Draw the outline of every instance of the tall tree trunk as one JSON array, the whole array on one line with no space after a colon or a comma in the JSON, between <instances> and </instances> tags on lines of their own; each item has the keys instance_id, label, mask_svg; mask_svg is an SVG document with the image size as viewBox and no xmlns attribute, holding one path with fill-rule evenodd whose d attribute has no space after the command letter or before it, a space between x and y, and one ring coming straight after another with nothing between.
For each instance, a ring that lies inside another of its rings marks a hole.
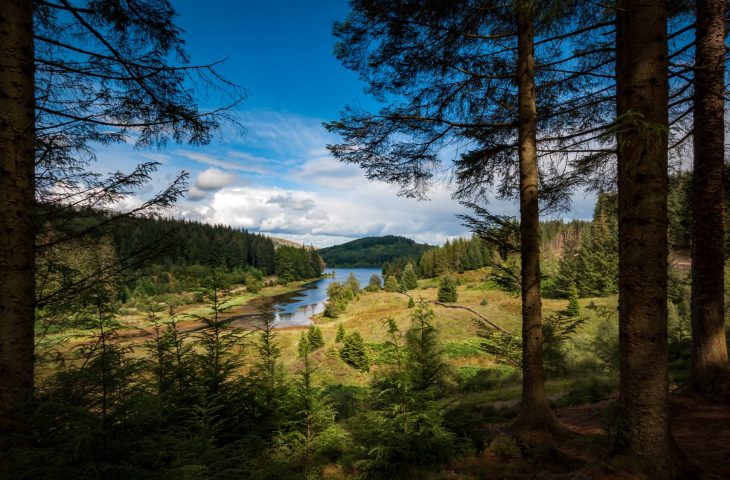
<instances>
[{"instance_id":1,"label":"tall tree trunk","mask_svg":"<svg viewBox=\"0 0 730 480\"><path fill-rule=\"evenodd\" d=\"M697 0L695 71L694 133L693 213L692 234L692 332L693 359L692 386L697 392L712 396L730 392L730 370L725 333L724 308L724 213L725 206L724 177L724 120L725 0Z\"/></svg>"},{"instance_id":2,"label":"tall tree trunk","mask_svg":"<svg viewBox=\"0 0 730 480\"><path fill-rule=\"evenodd\" d=\"M34 3L28 0L1 0L0 5L0 158L0 286L2 290L0 301L0 434L17 430L22 423L16 413L32 397L34 369L34 252L35 238L33 222L34 192L34 61L32 16Z\"/></svg>"},{"instance_id":3,"label":"tall tree trunk","mask_svg":"<svg viewBox=\"0 0 730 480\"><path fill-rule=\"evenodd\" d=\"M519 429L563 434L567 431L553 414L549 406L544 386L545 380L543 365L543 340L540 283L540 232L538 194L538 173L536 139L537 119L534 68L534 24L535 4L533 0L516 0L518 32L518 55L517 76L519 104L519 153L520 175L520 230L521 268L523 372L521 409L515 424Z\"/></svg>"},{"instance_id":4,"label":"tall tree trunk","mask_svg":"<svg viewBox=\"0 0 730 480\"><path fill-rule=\"evenodd\" d=\"M619 292L620 378L619 407L624 439L621 453L631 456L655 478L673 478L676 473L675 449L669 426L668 391L667 289L668 277L667 204L668 182L668 77L667 0L619 0L616 21L616 68L618 148Z\"/></svg>"}]
</instances>

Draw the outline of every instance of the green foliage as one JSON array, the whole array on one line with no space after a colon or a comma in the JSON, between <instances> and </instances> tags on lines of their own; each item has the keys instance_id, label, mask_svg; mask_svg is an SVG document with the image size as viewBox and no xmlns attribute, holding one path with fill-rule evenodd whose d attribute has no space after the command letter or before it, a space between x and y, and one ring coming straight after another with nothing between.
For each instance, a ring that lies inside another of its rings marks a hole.
<instances>
[{"instance_id":1,"label":"green foliage","mask_svg":"<svg viewBox=\"0 0 730 480\"><path fill-rule=\"evenodd\" d=\"M442 414L443 408L432 399L440 394L447 369L442 360L437 331L432 324L433 312L425 302L419 302L411 317L411 325L404 339L394 320L389 319L385 322L388 330L388 348L393 359L389 369L384 369L382 374L374 379L372 386L372 411L359 415L351 420L354 438L363 448L356 451L357 459L355 465L370 478L421 478L435 465L446 462L464 452L465 444L444 426Z\"/></svg>"},{"instance_id":2,"label":"green foliage","mask_svg":"<svg viewBox=\"0 0 730 480\"><path fill-rule=\"evenodd\" d=\"M401 276L401 285L404 290L411 290L417 288L417 276L413 264L409 262L405 267Z\"/></svg>"},{"instance_id":3,"label":"green foliage","mask_svg":"<svg viewBox=\"0 0 730 480\"><path fill-rule=\"evenodd\" d=\"M577 289L580 297L603 296L616 293L618 286L618 236L617 218L615 212L615 195L602 194L597 202L592 223L587 231L582 231L579 237L575 236L566 240L563 252L553 284L553 289L558 296L569 297L574 285Z\"/></svg>"},{"instance_id":4,"label":"green foliage","mask_svg":"<svg viewBox=\"0 0 730 480\"><path fill-rule=\"evenodd\" d=\"M689 275L681 273L670 267L668 290L668 333L670 370L678 380L689 375L692 360L691 337L691 291Z\"/></svg>"},{"instance_id":5,"label":"green foliage","mask_svg":"<svg viewBox=\"0 0 730 480\"><path fill-rule=\"evenodd\" d=\"M522 346L521 339L511 333L507 333L496 330L485 323L480 324L480 329L477 333L481 340L481 349L489 355L493 356L496 362L500 364L509 366L520 370L522 366Z\"/></svg>"},{"instance_id":6,"label":"green foliage","mask_svg":"<svg viewBox=\"0 0 730 480\"><path fill-rule=\"evenodd\" d=\"M437 295L438 301L446 303L452 303L457 301L457 290L458 282L456 278L451 274L447 274L440 279L439 286Z\"/></svg>"},{"instance_id":7,"label":"green foliage","mask_svg":"<svg viewBox=\"0 0 730 480\"><path fill-rule=\"evenodd\" d=\"M344 327L342 323L340 323L337 329L335 341L339 343L340 342L344 341L345 335L345 331Z\"/></svg>"},{"instance_id":8,"label":"green foliage","mask_svg":"<svg viewBox=\"0 0 730 480\"><path fill-rule=\"evenodd\" d=\"M473 337L465 340L444 342L443 349L444 347L444 354L448 357L453 359L479 356L482 352L481 347L481 341L479 337Z\"/></svg>"},{"instance_id":9,"label":"green foliage","mask_svg":"<svg viewBox=\"0 0 730 480\"><path fill-rule=\"evenodd\" d=\"M610 379L595 377L589 377L591 378L579 380L573 383L567 393L556 402L559 407L565 407L586 404L593 404L609 398L615 390L617 386L615 381Z\"/></svg>"},{"instance_id":10,"label":"green foliage","mask_svg":"<svg viewBox=\"0 0 730 480\"><path fill-rule=\"evenodd\" d=\"M596 334L591 341L590 346L591 350L601 362L606 371L617 371L619 367L619 333L617 313L615 308L605 307L596 307L595 311L600 320L596 330Z\"/></svg>"},{"instance_id":11,"label":"green foliage","mask_svg":"<svg viewBox=\"0 0 730 480\"><path fill-rule=\"evenodd\" d=\"M366 353L363 340L359 332L355 331L345 336L343 340L343 345L340 351L340 356L344 362L356 369L367 372L370 366L369 360Z\"/></svg>"},{"instance_id":12,"label":"green foliage","mask_svg":"<svg viewBox=\"0 0 730 480\"><path fill-rule=\"evenodd\" d=\"M208 394L219 394L230 379L233 370L241 365L240 356L242 331L238 329L230 329L232 319L221 316L231 308L226 302L227 292L220 290L214 277L209 292L209 313L205 315L190 315L201 324L198 334L198 345L202 350L197 354L203 387Z\"/></svg>"},{"instance_id":13,"label":"green foliage","mask_svg":"<svg viewBox=\"0 0 730 480\"><path fill-rule=\"evenodd\" d=\"M434 248L424 253L418 261L422 278L434 278L452 272L461 272L483 268L490 263L491 255L485 243L477 236L467 239L461 238L447 241L443 246Z\"/></svg>"},{"instance_id":14,"label":"green foliage","mask_svg":"<svg viewBox=\"0 0 730 480\"><path fill-rule=\"evenodd\" d=\"M348 277L348 282L345 283L333 282L328 286L328 299L323 313L325 317L332 318L336 318L345 311L349 302L357 297L357 293L353 292L352 287L357 284L356 278L354 282L350 282Z\"/></svg>"},{"instance_id":15,"label":"green foliage","mask_svg":"<svg viewBox=\"0 0 730 480\"><path fill-rule=\"evenodd\" d=\"M543 320L543 358L545 371L556 376L564 375L567 371L568 365L566 349L566 343L586 320L585 318L572 318L559 314L549 316ZM481 346L482 350L494 357L496 362L518 369L522 369L522 340L516 335L496 330L485 322L478 321L480 327L477 334L482 341Z\"/></svg>"},{"instance_id":16,"label":"green foliage","mask_svg":"<svg viewBox=\"0 0 730 480\"><path fill-rule=\"evenodd\" d=\"M470 453L467 441L459 438L444 426L443 409L433 404L414 411L403 411L397 408L390 411L367 412L353 418L350 422L356 444L360 446L355 452L355 465L367 478L380 479L411 479L428 478L436 466L444 464L459 456Z\"/></svg>"},{"instance_id":17,"label":"green foliage","mask_svg":"<svg viewBox=\"0 0 730 480\"><path fill-rule=\"evenodd\" d=\"M520 294L521 290L521 269L519 255L509 255L505 261L497 261L492 265L492 269L490 275L490 280L494 282L500 289L516 296Z\"/></svg>"},{"instance_id":18,"label":"green foliage","mask_svg":"<svg viewBox=\"0 0 730 480\"><path fill-rule=\"evenodd\" d=\"M564 313L569 317L578 317L580 314L580 306L578 300L578 290L575 284L572 284L568 292L569 303Z\"/></svg>"},{"instance_id":19,"label":"green foliage","mask_svg":"<svg viewBox=\"0 0 730 480\"><path fill-rule=\"evenodd\" d=\"M342 312L342 311L334 302L328 301L325 305L323 312L323 316L329 318L338 318Z\"/></svg>"},{"instance_id":20,"label":"green foliage","mask_svg":"<svg viewBox=\"0 0 730 480\"><path fill-rule=\"evenodd\" d=\"M414 299L411 297L409 297L409 300L407 306L408 309L414 308L416 304L415 303Z\"/></svg>"},{"instance_id":21,"label":"green foliage","mask_svg":"<svg viewBox=\"0 0 730 480\"><path fill-rule=\"evenodd\" d=\"M112 234L120 258L126 258L155 244L153 260L159 264L171 266L201 265L207 267L221 267L227 270L249 267L256 268L266 275L275 273L275 247L273 241L266 236L227 226L155 217L137 217L131 216L114 223Z\"/></svg>"},{"instance_id":22,"label":"green foliage","mask_svg":"<svg viewBox=\"0 0 730 480\"><path fill-rule=\"evenodd\" d=\"M506 385L519 383L519 376L514 368L507 368L503 367L495 368L465 367L458 368L457 382L462 391L484 391L505 386Z\"/></svg>"},{"instance_id":23,"label":"green foliage","mask_svg":"<svg viewBox=\"0 0 730 480\"><path fill-rule=\"evenodd\" d=\"M353 298L359 298L360 292L360 286L359 282L352 271L348 276L346 281L346 285L349 289L352 294Z\"/></svg>"},{"instance_id":24,"label":"green foliage","mask_svg":"<svg viewBox=\"0 0 730 480\"><path fill-rule=\"evenodd\" d=\"M285 245L281 245L276 250L275 271L280 280L285 282L319 277L322 273L323 269L323 263L317 253L313 250L303 247L299 248Z\"/></svg>"},{"instance_id":25,"label":"green foliage","mask_svg":"<svg viewBox=\"0 0 730 480\"><path fill-rule=\"evenodd\" d=\"M406 349L408 357L407 368L411 389L423 392L427 391L432 392L440 388L443 384L448 368L443 359L443 352L438 337L438 331L433 325L434 313L424 300L420 300L411 314L411 325L406 334Z\"/></svg>"},{"instance_id":26,"label":"green foliage","mask_svg":"<svg viewBox=\"0 0 730 480\"><path fill-rule=\"evenodd\" d=\"M553 376L564 376L568 371L568 355L566 351L566 343L586 321L585 317L580 318L568 317L559 313L546 317L543 321L543 359L545 372Z\"/></svg>"},{"instance_id":27,"label":"green foliage","mask_svg":"<svg viewBox=\"0 0 730 480\"><path fill-rule=\"evenodd\" d=\"M277 411L285 393L286 374L280 361L281 349L277 341L278 334L274 329L272 316L264 315L262 324L258 329L258 341L255 346L258 356L251 373L253 382L261 398L262 405L272 414Z\"/></svg>"},{"instance_id":28,"label":"green foliage","mask_svg":"<svg viewBox=\"0 0 730 480\"><path fill-rule=\"evenodd\" d=\"M309 354L311 349L307 332L302 331L299 338L297 345L297 349L299 358L303 358Z\"/></svg>"},{"instance_id":29,"label":"green foliage","mask_svg":"<svg viewBox=\"0 0 730 480\"><path fill-rule=\"evenodd\" d=\"M372 274L367 285L364 290L368 292L376 292L381 290L382 288L382 284L380 276L376 275L377 274Z\"/></svg>"},{"instance_id":30,"label":"green foliage","mask_svg":"<svg viewBox=\"0 0 730 480\"><path fill-rule=\"evenodd\" d=\"M320 328L313 324L308 328L307 335L308 343L310 352L314 351L325 346L322 332Z\"/></svg>"},{"instance_id":31,"label":"green foliage","mask_svg":"<svg viewBox=\"0 0 730 480\"><path fill-rule=\"evenodd\" d=\"M400 290L400 286L395 276L392 275L388 277L385 283L384 290L387 292L392 292L392 293L401 291Z\"/></svg>"},{"instance_id":32,"label":"green foliage","mask_svg":"<svg viewBox=\"0 0 730 480\"><path fill-rule=\"evenodd\" d=\"M402 259L418 259L422 253L432 247L428 245L419 244L408 238L396 236L385 236L381 237L366 237L338 245L317 250L329 267L381 267L387 262L393 262Z\"/></svg>"},{"instance_id":33,"label":"green foliage","mask_svg":"<svg viewBox=\"0 0 730 480\"><path fill-rule=\"evenodd\" d=\"M307 349L302 357L302 367L298 372L290 399L290 408L296 412L295 420L286 424L286 428L279 431L274 438L271 456L277 463L288 466L296 471L307 471L316 463L317 457L340 456L349 445L349 435L341 426L335 423L335 411L329 398L321 393L321 389L316 387L314 380L316 367Z\"/></svg>"},{"instance_id":34,"label":"green foliage","mask_svg":"<svg viewBox=\"0 0 730 480\"><path fill-rule=\"evenodd\" d=\"M668 205L668 235L670 244L673 249L689 249L691 245L692 201L692 172L681 172L670 175L669 182Z\"/></svg>"}]
</instances>

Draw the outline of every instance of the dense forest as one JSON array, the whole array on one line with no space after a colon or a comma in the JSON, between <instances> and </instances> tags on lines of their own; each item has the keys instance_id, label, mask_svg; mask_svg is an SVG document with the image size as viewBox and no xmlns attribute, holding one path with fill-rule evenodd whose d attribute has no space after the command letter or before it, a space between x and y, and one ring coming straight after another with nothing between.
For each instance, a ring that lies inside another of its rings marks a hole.
<instances>
[{"instance_id":1,"label":"dense forest","mask_svg":"<svg viewBox=\"0 0 730 480\"><path fill-rule=\"evenodd\" d=\"M318 251L329 267L382 267L384 263L395 262L404 263L409 260L417 261L421 254L432 246L419 244L412 240L404 237L390 235L381 237L367 237L355 240L331 247L323 248Z\"/></svg>"},{"instance_id":2,"label":"dense forest","mask_svg":"<svg viewBox=\"0 0 730 480\"><path fill-rule=\"evenodd\" d=\"M362 169L363 181L385 182L403 197L424 200L445 184L469 213L454 217L474 234L435 248L401 237L366 238L322 250L279 244L253 231L166 218L185 197L213 195L219 184L201 186L184 171L172 174L155 154L115 162L120 170L100 175L96 155L118 143L146 150L176 143L192 150L240 133L262 113L239 114L248 91L220 73L220 63L193 64L173 1L164 0L0 1L0 309L0 479L28 479L486 479L579 478L663 480L730 478L730 362L728 358L728 176L726 158L727 3L723 0L509 1L348 1L349 13L334 25L336 61L353 72L373 102L354 102L322 126L337 138L325 147L336 161ZM284 314L275 298L291 302L319 285L327 285L327 300L302 323L275 328ZM343 282L320 276L326 264L335 267L372 266L384 269L362 285L353 271ZM591 220L562 221L583 191L598 198ZM311 201L292 205L300 220L330 218ZM518 204L518 216L502 215L490 198ZM209 10L235 22L234 4ZM264 177L283 165L274 161L259 170ZM257 203L268 209L287 197ZM249 63L250 76L268 69Z\"/></svg>"}]
</instances>

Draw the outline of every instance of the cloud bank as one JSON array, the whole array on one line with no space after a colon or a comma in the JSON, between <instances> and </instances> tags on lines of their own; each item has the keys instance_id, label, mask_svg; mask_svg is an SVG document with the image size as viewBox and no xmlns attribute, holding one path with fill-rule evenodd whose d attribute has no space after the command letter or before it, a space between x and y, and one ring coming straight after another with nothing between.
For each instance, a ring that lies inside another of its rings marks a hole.
<instances>
[{"instance_id":1,"label":"cloud bank","mask_svg":"<svg viewBox=\"0 0 730 480\"><path fill-rule=\"evenodd\" d=\"M469 234L455 215L468 212L452 198L448 181L437 182L430 193L430 202L398 197L396 187L378 182L369 182L358 167L337 162L327 151L326 145L339 141L321 126L321 120L287 113L259 111L241 113L240 118L248 133L242 138L234 137L194 150L182 148L154 156L165 162L154 185L160 185L175 172L183 169L191 172L192 181L186 197L174 209L173 214L179 217L249 229L317 246L326 246L361 237L392 234L405 236L424 243L439 244L450 238ZM579 194L574 197L574 210L563 216L569 218L587 218L591 216L594 196ZM517 203L491 200L487 206L495 214L518 215Z\"/></svg>"}]
</instances>

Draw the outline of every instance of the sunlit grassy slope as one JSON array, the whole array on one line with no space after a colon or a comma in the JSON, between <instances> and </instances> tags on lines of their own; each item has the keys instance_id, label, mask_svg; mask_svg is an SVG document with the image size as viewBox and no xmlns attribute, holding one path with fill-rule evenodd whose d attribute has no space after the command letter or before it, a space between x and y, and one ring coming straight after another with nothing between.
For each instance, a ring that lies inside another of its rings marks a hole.
<instances>
[{"instance_id":1,"label":"sunlit grassy slope","mask_svg":"<svg viewBox=\"0 0 730 480\"><path fill-rule=\"evenodd\" d=\"M314 354L320 364L318 372L321 383L363 384L368 381L369 375L359 372L345 364L337 355L335 339L338 326L342 324L347 332L358 330L367 344L376 344L386 341L385 319L393 318L403 332L410 325L407 295L398 293L377 292L361 294L359 299L350 303L345 313L335 320L319 316L315 317L315 322L322 330L325 340L325 347ZM495 365L493 359L478 350L477 326L474 321L474 315L467 311L448 308L435 304L437 289L437 280L419 280L417 289L408 292L413 298L426 300L435 313L434 325L438 328L447 359L455 367L489 367ZM520 299L493 287L487 280L488 269L459 274L458 305L466 306L482 314L491 321L516 334L520 333ZM615 306L615 296L605 298L581 299L582 314L587 320L574 337L574 345L585 345L594 334L598 320L594 310L586 308L591 302L595 305ZM302 329L286 329L279 332L283 361L286 367L294 372L299 365L296 346ZM567 307L567 300L555 299L543 299L543 312L546 317ZM372 369L377 370L378 365L374 365Z\"/></svg>"}]
</instances>

